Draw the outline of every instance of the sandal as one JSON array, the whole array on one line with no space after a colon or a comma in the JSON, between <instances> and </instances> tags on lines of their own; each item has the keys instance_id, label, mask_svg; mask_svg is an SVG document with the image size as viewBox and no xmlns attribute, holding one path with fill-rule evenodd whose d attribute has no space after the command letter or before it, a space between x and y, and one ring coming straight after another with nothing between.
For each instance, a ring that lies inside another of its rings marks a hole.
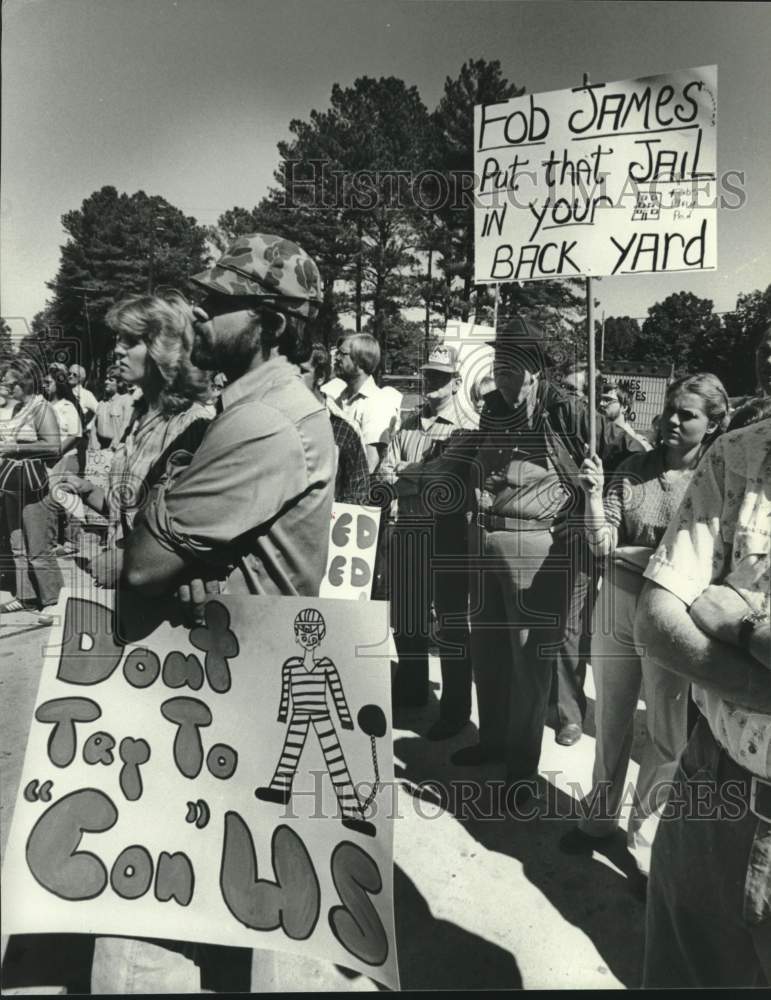
<instances>
[{"instance_id":1,"label":"sandal","mask_svg":"<svg viewBox=\"0 0 771 1000\"><path fill-rule=\"evenodd\" d=\"M24 602L18 599L13 599L0 605L0 614L7 614L25 611L32 611L36 610L28 605Z\"/></svg>"}]
</instances>

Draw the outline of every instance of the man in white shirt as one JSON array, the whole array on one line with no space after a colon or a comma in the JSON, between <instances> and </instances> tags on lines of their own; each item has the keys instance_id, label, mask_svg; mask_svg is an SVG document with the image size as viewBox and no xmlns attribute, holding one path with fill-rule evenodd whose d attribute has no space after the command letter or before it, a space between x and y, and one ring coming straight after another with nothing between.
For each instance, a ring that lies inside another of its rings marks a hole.
<instances>
[{"instance_id":1,"label":"man in white shirt","mask_svg":"<svg viewBox=\"0 0 771 1000\"><path fill-rule=\"evenodd\" d=\"M639 599L635 629L635 645L660 666L690 679L700 718L683 753L654 843L647 903L646 947L643 985L649 987L731 987L771 985L771 623L771 420L765 420L724 435L714 444L697 469L678 512L644 574L650 580Z\"/></svg>"},{"instance_id":2,"label":"man in white shirt","mask_svg":"<svg viewBox=\"0 0 771 1000\"><path fill-rule=\"evenodd\" d=\"M357 429L366 453L368 467L370 474L375 470L384 454L392 434L398 427L398 418L392 398L377 386L372 375L380 363L380 348L375 338L368 334L355 333L345 336L336 349L333 373L345 383L345 388L334 400L341 414Z\"/></svg>"},{"instance_id":3,"label":"man in white shirt","mask_svg":"<svg viewBox=\"0 0 771 1000\"><path fill-rule=\"evenodd\" d=\"M83 415L85 428L88 426L96 411L98 402L93 393L84 386L86 374L85 370L81 365L73 364L68 371L68 379L74 395L78 401Z\"/></svg>"}]
</instances>

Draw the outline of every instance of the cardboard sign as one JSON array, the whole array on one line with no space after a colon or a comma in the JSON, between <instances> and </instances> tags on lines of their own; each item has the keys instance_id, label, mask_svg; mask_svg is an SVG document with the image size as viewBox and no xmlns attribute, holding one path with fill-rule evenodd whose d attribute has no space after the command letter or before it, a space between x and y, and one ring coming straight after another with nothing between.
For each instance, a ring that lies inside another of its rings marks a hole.
<instances>
[{"instance_id":1,"label":"cardboard sign","mask_svg":"<svg viewBox=\"0 0 771 1000\"><path fill-rule=\"evenodd\" d=\"M119 616L113 613L108 591L74 599L64 591L44 663L3 872L3 933L74 932L156 938L290 951L327 959L399 989L393 918L393 776L388 661L359 653L387 628L387 604L299 598L216 597L205 606L206 624L189 630L164 618L169 609L120 594Z\"/></svg>"},{"instance_id":2,"label":"cardboard sign","mask_svg":"<svg viewBox=\"0 0 771 1000\"><path fill-rule=\"evenodd\" d=\"M716 117L717 113L717 66L709 66L634 80L581 86L568 90L518 97L503 103L475 107L475 279L478 284L561 277L713 270L717 267Z\"/></svg>"},{"instance_id":3,"label":"cardboard sign","mask_svg":"<svg viewBox=\"0 0 771 1000\"><path fill-rule=\"evenodd\" d=\"M327 569L320 588L320 597L340 599L369 600L372 590L381 510L377 508L334 502L332 511Z\"/></svg>"}]
</instances>

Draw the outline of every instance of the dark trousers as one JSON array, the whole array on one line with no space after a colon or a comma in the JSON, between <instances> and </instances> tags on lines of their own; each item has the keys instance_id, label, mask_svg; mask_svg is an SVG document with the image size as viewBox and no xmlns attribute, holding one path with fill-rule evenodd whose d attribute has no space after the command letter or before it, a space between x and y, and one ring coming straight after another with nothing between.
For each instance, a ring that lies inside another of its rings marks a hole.
<instances>
[{"instance_id":1,"label":"dark trousers","mask_svg":"<svg viewBox=\"0 0 771 1000\"><path fill-rule=\"evenodd\" d=\"M771 818L761 819L750 810L751 776L725 753L714 738L705 719L700 718L683 753L654 842L646 912L646 938L643 985L650 988L711 988L771 986ZM766 799L764 812L768 817L769 803Z\"/></svg>"},{"instance_id":2,"label":"dark trousers","mask_svg":"<svg viewBox=\"0 0 771 1000\"><path fill-rule=\"evenodd\" d=\"M15 571L15 595L18 600L33 603L37 601L43 607L56 604L63 584L63 578L53 550L55 542L55 510L48 494L30 493L23 489L1 494Z\"/></svg>"},{"instance_id":3,"label":"dark trousers","mask_svg":"<svg viewBox=\"0 0 771 1000\"><path fill-rule=\"evenodd\" d=\"M436 524L403 521L392 529L390 541L389 578L392 620L399 661L393 684L394 706L426 704L429 693L429 645L439 647L442 681L440 716L450 722L467 722L471 711L471 662L468 620L468 574L466 564L466 520L458 518ZM435 613L435 626L431 616L432 603Z\"/></svg>"},{"instance_id":4,"label":"dark trousers","mask_svg":"<svg viewBox=\"0 0 771 1000\"><path fill-rule=\"evenodd\" d=\"M566 609L569 602L571 581L569 550L566 535L553 537L549 530L482 531L480 556L472 570L471 628L474 678L477 690L480 743L485 751L506 761L508 780L531 778L537 773L552 677L562 644Z\"/></svg>"}]
</instances>

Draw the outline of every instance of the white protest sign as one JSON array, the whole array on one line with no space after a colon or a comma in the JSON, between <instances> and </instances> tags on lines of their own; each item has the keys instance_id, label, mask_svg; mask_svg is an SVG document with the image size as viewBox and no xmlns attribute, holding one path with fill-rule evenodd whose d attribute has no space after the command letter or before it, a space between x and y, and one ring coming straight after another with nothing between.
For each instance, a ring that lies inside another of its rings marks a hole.
<instances>
[{"instance_id":1,"label":"white protest sign","mask_svg":"<svg viewBox=\"0 0 771 1000\"><path fill-rule=\"evenodd\" d=\"M717 66L708 66L634 80L578 86L572 89L518 97L502 103L475 107L475 281L481 283L562 277L711 270L717 268L716 122L717 110Z\"/></svg>"},{"instance_id":2,"label":"white protest sign","mask_svg":"<svg viewBox=\"0 0 771 1000\"><path fill-rule=\"evenodd\" d=\"M45 659L3 871L3 929L6 934L64 932L149 937L287 951L319 957L356 970L392 988L399 988L393 917L393 773L388 662L368 649L387 627L386 603L279 597L217 597L205 606L206 623L191 630L163 619L169 608L120 595L120 621L116 622L106 591L75 599L64 591Z\"/></svg>"},{"instance_id":3,"label":"white protest sign","mask_svg":"<svg viewBox=\"0 0 771 1000\"><path fill-rule=\"evenodd\" d=\"M320 589L320 597L369 600L374 580L374 572L381 512L379 508L334 502L332 510L327 567Z\"/></svg>"}]
</instances>

